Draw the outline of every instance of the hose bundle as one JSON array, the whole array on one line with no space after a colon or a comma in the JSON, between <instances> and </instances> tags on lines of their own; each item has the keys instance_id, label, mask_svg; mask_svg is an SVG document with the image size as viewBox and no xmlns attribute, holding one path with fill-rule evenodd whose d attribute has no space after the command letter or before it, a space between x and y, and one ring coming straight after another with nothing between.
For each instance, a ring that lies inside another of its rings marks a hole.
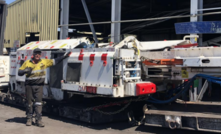
<instances>
[{"instance_id":1,"label":"hose bundle","mask_svg":"<svg viewBox=\"0 0 221 134\"><path fill-rule=\"evenodd\" d=\"M149 100L146 101L148 102L158 104L165 104L173 102L180 97L186 92L190 89L190 87L193 83L196 78L199 77L206 79L208 82L209 83L213 83L220 84L221 86L221 78L207 75L203 74L198 74L196 75L191 79L189 81L182 84L173 90L178 91L179 91L175 96L167 100L159 100L152 97L151 96ZM184 88L181 88L182 87Z\"/></svg>"}]
</instances>

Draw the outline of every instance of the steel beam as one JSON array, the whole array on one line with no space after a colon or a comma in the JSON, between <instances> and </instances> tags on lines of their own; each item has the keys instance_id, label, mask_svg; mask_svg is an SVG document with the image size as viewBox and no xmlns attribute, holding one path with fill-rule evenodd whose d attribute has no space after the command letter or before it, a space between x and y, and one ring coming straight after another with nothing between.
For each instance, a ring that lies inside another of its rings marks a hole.
<instances>
[{"instance_id":1,"label":"steel beam","mask_svg":"<svg viewBox=\"0 0 221 134\"><path fill-rule=\"evenodd\" d=\"M191 15L192 15L194 16L190 17L190 21L193 22L197 22L198 20L198 16L195 15L199 12L197 12L198 10L198 0L191 0L191 12L190 10ZM194 43L192 44L197 43L197 40L194 38L190 38L191 43ZM191 36L195 36L197 34L191 34Z\"/></svg>"},{"instance_id":2,"label":"steel beam","mask_svg":"<svg viewBox=\"0 0 221 134\"><path fill-rule=\"evenodd\" d=\"M207 79L204 83L203 87L202 87L197 99L197 101L201 101L204 95L204 94L206 91L209 85Z\"/></svg>"},{"instance_id":3,"label":"steel beam","mask_svg":"<svg viewBox=\"0 0 221 134\"><path fill-rule=\"evenodd\" d=\"M116 21L120 21L121 19L121 2L122 4L121 0L112 0L112 9L111 20L112 22ZM120 41L121 27L121 23L111 23L111 41L115 43L119 43Z\"/></svg>"},{"instance_id":4,"label":"steel beam","mask_svg":"<svg viewBox=\"0 0 221 134\"><path fill-rule=\"evenodd\" d=\"M61 6L60 21L60 25L69 24L69 0L61 0ZM69 34L68 36L69 26L61 26L60 31L60 39L64 39L68 38Z\"/></svg>"},{"instance_id":5,"label":"steel beam","mask_svg":"<svg viewBox=\"0 0 221 134\"><path fill-rule=\"evenodd\" d=\"M211 43L212 41L213 43L216 42L214 43L221 42L221 36L219 36L219 37L205 41L204 43L203 41L203 46L205 46Z\"/></svg>"},{"instance_id":6,"label":"steel beam","mask_svg":"<svg viewBox=\"0 0 221 134\"><path fill-rule=\"evenodd\" d=\"M86 3L85 0L82 0L82 2L86 16L87 16L87 19L89 23L92 23L91 17ZM89 25L91 30L93 34L93 38L94 38L96 45L98 42L97 37L93 24L91 24Z\"/></svg>"},{"instance_id":7,"label":"steel beam","mask_svg":"<svg viewBox=\"0 0 221 134\"><path fill-rule=\"evenodd\" d=\"M203 14L203 0L198 0L198 12L199 14ZM199 34L199 46L202 46L203 44L203 34ZM203 16L199 16L198 19L198 21L203 21ZM199 9L200 9L200 10L199 11Z\"/></svg>"},{"instance_id":8,"label":"steel beam","mask_svg":"<svg viewBox=\"0 0 221 134\"><path fill-rule=\"evenodd\" d=\"M6 20L7 10L7 6L4 1L1 1L0 6L2 5L3 9L2 8L3 11L1 16L0 17L1 21L0 19L0 55L3 55L4 41L4 33L6 25Z\"/></svg>"}]
</instances>

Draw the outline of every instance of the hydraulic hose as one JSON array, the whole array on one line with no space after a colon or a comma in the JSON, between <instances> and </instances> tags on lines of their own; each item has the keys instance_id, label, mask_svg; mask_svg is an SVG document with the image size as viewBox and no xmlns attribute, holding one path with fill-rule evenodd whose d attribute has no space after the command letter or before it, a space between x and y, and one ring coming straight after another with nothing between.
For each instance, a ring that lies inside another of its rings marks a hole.
<instances>
[{"instance_id":1,"label":"hydraulic hose","mask_svg":"<svg viewBox=\"0 0 221 134\"><path fill-rule=\"evenodd\" d=\"M205 79L210 83L216 83L221 85L221 78L207 75L203 74L198 74L196 75L191 79L190 80L179 93L178 93L173 97L167 100L159 100L152 97L149 98L152 100L147 100L147 102L158 104L165 104L173 102L177 99L184 93L189 90L190 87L196 78L197 77L201 77Z\"/></svg>"}]
</instances>

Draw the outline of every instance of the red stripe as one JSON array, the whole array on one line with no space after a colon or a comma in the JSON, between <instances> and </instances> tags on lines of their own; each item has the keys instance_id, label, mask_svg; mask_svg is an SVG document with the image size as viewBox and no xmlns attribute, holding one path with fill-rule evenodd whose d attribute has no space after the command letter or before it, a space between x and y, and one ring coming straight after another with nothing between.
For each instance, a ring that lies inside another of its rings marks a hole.
<instances>
[{"instance_id":1,"label":"red stripe","mask_svg":"<svg viewBox=\"0 0 221 134\"><path fill-rule=\"evenodd\" d=\"M194 43L196 44L191 44L183 45L175 46L175 48L187 48L195 46L198 46L198 43Z\"/></svg>"}]
</instances>

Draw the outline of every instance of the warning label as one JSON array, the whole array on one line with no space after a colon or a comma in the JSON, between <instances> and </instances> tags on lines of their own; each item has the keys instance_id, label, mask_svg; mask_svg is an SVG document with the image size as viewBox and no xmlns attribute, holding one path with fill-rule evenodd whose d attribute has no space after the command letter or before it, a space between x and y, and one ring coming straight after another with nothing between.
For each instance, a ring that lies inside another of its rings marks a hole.
<instances>
[{"instance_id":1,"label":"warning label","mask_svg":"<svg viewBox=\"0 0 221 134\"><path fill-rule=\"evenodd\" d=\"M188 74L187 70L184 68L181 70L182 78L188 78L189 77Z\"/></svg>"}]
</instances>

